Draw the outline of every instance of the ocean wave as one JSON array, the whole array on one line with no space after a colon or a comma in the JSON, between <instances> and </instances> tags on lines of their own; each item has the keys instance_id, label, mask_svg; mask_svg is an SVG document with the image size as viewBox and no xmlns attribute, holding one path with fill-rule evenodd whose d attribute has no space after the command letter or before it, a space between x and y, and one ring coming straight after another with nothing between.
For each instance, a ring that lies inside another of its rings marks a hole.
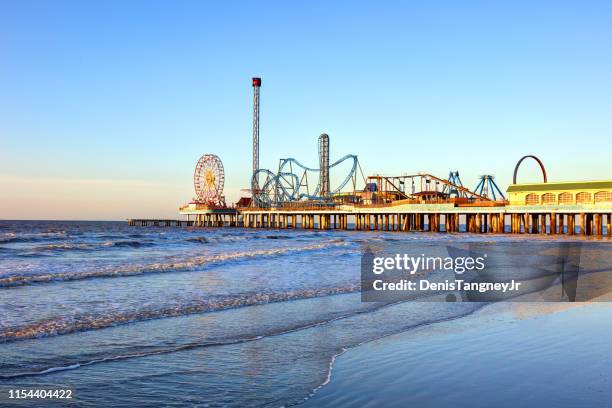
<instances>
[{"instance_id":1,"label":"ocean wave","mask_svg":"<svg viewBox=\"0 0 612 408\"><path fill-rule=\"evenodd\" d=\"M289 235L258 235L250 236L246 235L242 236L231 235L217 236L212 235L210 236L201 236L186 238L185 241L195 243L205 244L210 243L235 242L248 240L253 239L270 239L279 240L292 239L293 237Z\"/></svg>"},{"instance_id":2,"label":"ocean wave","mask_svg":"<svg viewBox=\"0 0 612 408\"><path fill-rule=\"evenodd\" d=\"M51 239L55 239L59 237L65 237L67 234L67 232L63 230L59 231L50 231L46 232L34 233L30 232L25 234L18 234L11 232L0 235L0 243L18 243L37 242L46 240Z\"/></svg>"},{"instance_id":3,"label":"ocean wave","mask_svg":"<svg viewBox=\"0 0 612 408\"><path fill-rule=\"evenodd\" d=\"M360 315L376 312L387 307L391 307L404 302L394 302L390 303L377 303L366 309L355 310L345 313L303 323L277 328L267 332L242 336L190 342L167 347L161 346L152 348L148 348L144 351L128 352L124 354L106 355L90 355L87 360L75 358L66 359L51 367L40 366L32 368L28 371L24 371L5 374L0 374L0 379L7 380L24 377L40 376L59 371L73 370L82 367L103 363L172 353L199 348L214 347L246 343L289 334L327 325ZM330 382L332 370L337 357L348 351L364 344L400 333L434 324L463 318L488 305L487 303L482 303L473 308L454 315L425 319L367 339L353 344L342 345L330 358L327 368L327 374L323 382L309 393L302 402L310 398ZM298 402L289 406L300 404Z\"/></svg>"},{"instance_id":4,"label":"ocean wave","mask_svg":"<svg viewBox=\"0 0 612 408\"><path fill-rule=\"evenodd\" d=\"M199 299L186 303L158 309L141 310L130 312L121 312L98 315L85 314L68 318L55 318L41 321L26 325L6 328L0 330L0 343L10 342L35 338L48 337L84 331L101 329L114 326L155 319L174 317L207 312L211 312L257 305L349 293L355 292L360 289L359 283L352 283L342 287L314 288L265 293L253 293L224 296L217 296L206 299Z\"/></svg>"},{"instance_id":5,"label":"ocean wave","mask_svg":"<svg viewBox=\"0 0 612 408\"><path fill-rule=\"evenodd\" d=\"M210 243L236 242L245 241L251 238L247 236L207 236L209 237L203 236L194 237L186 238L185 241L193 243L205 244Z\"/></svg>"},{"instance_id":6,"label":"ocean wave","mask_svg":"<svg viewBox=\"0 0 612 408\"><path fill-rule=\"evenodd\" d=\"M211 241L206 237L194 237L186 239L187 242L202 243L210 243Z\"/></svg>"},{"instance_id":7,"label":"ocean wave","mask_svg":"<svg viewBox=\"0 0 612 408\"><path fill-rule=\"evenodd\" d=\"M267 235L263 237L266 239L290 239L294 237L287 235L286 235Z\"/></svg>"},{"instance_id":8,"label":"ocean wave","mask_svg":"<svg viewBox=\"0 0 612 408\"><path fill-rule=\"evenodd\" d=\"M30 237L12 236L9 236L5 237L0 237L0 243L4 244L13 243L19 243L38 242L42 240L43 239L36 237Z\"/></svg>"},{"instance_id":9,"label":"ocean wave","mask_svg":"<svg viewBox=\"0 0 612 408\"><path fill-rule=\"evenodd\" d=\"M155 273L185 271L206 265L251 258L277 256L287 253L318 250L336 246L347 245L343 240L331 240L306 246L277 248L230 253L215 255L193 257L186 260L180 260L142 265L127 265L122 267L87 271L77 273L73 272L52 273L37 275L15 275L0 278L0 287L10 287L58 281L69 281L96 278L107 278L139 275L147 273Z\"/></svg>"},{"instance_id":10,"label":"ocean wave","mask_svg":"<svg viewBox=\"0 0 612 408\"><path fill-rule=\"evenodd\" d=\"M64 242L37 246L29 249L28 253L34 254L42 252L52 251L56 252L63 251L91 251L103 248L115 247L120 248L137 248L153 246L154 242L147 241L121 240L119 241L107 241L100 243L72 243Z\"/></svg>"},{"instance_id":11,"label":"ocean wave","mask_svg":"<svg viewBox=\"0 0 612 408\"><path fill-rule=\"evenodd\" d=\"M49 244L47 245L34 247L29 249L29 252L34 253L49 251L57 251L80 250L89 250L94 249L94 246L90 244L82 244L60 243L55 244Z\"/></svg>"},{"instance_id":12,"label":"ocean wave","mask_svg":"<svg viewBox=\"0 0 612 408\"><path fill-rule=\"evenodd\" d=\"M102 246L125 248L125 247L136 248L147 247L152 246L155 244L153 242L149 241L141 241L127 240L124 240L120 241L115 241L105 242Z\"/></svg>"}]
</instances>

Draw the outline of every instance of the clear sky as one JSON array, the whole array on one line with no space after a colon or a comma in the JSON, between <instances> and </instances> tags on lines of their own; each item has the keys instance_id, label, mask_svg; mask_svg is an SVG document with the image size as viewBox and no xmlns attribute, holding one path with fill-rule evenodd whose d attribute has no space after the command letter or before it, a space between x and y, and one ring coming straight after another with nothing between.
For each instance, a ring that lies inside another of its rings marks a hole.
<instances>
[{"instance_id":1,"label":"clear sky","mask_svg":"<svg viewBox=\"0 0 612 408\"><path fill-rule=\"evenodd\" d=\"M364 173L396 174L423 171L446 177L450 169L459 170L465 185L474 187L480 174L494 174L503 190L510 182L515 162L525 154L537 154L546 165L550 180L612 179L612 2L516 1L280 2L166 1L0 1L0 218L63 219L123 219L127 217L177 216L177 207L191 199L194 162L203 153L217 153L225 163L227 200L235 201L249 182L251 167L252 76L262 76L260 166L275 169L279 158L290 157L317 166L317 136L324 131L330 135L331 161L347 153L358 154ZM523 182L539 180L535 164L526 163L518 176Z\"/></svg>"}]
</instances>

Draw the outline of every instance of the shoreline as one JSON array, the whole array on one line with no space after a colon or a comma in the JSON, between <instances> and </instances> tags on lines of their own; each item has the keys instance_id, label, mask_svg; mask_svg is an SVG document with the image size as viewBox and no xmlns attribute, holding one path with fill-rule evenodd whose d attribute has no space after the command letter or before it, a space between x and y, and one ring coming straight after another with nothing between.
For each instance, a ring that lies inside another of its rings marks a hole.
<instances>
[{"instance_id":1,"label":"shoreline","mask_svg":"<svg viewBox=\"0 0 612 408\"><path fill-rule=\"evenodd\" d=\"M567 322L567 320L574 321L576 316L571 315L578 310L586 308L596 310L603 309L610 313L611 308L609 304L594 302L570 303L514 303L490 303L468 314L437 322L423 324L407 330L365 342L344 350L332 359L327 381L317 388L301 403L297 404L302 407L349 406L371 404L389 406L400 406L412 403L411 401L389 401L381 391L382 387L377 389L383 396L377 399L375 395L362 396L360 400L350 399L350 387L355 384L368 384L367 378L372 378L367 373L371 367L376 365L376 361L385 360L378 369L382 378L377 379L376 384L392 384L404 370L393 363L391 356L395 358L401 349L407 348L416 341L418 347L428 341L434 341L440 336L447 336L455 331L462 333L475 334L486 331L490 325L496 326L513 325L520 327L527 322L539 319ZM454 404L432 404L427 406L450 406ZM608 336L612 341L612 330L608 330ZM462 347L460 342L457 347ZM377 388L373 385L369 388Z\"/></svg>"},{"instance_id":2,"label":"shoreline","mask_svg":"<svg viewBox=\"0 0 612 408\"><path fill-rule=\"evenodd\" d=\"M493 305L490 303L464 314L442 319L440 320L423 322L399 332L387 334L376 338L367 340L349 347L345 347L338 353L332 356L329 365L325 381L313 390L303 401L286 406L301 406L311 399L315 397L318 391L324 388L331 383L332 379L333 369L334 364L338 358L365 345L387 339L417 330L426 328L430 326L434 326L438 324L450 322L467 318L476 314L491 305ZM392 303L391 306L397 303Z\"/></svg>"}]
</instances>

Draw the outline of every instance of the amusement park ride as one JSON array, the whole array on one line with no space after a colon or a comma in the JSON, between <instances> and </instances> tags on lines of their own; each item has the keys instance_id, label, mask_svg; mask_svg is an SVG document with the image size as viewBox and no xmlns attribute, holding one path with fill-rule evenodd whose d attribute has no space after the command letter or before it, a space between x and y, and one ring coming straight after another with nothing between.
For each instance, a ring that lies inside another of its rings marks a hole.
<instances>
[{"instance_id":1,"label":"amusement park ride","mask_svg":"<svg viewBox=\"0 0 612 408\"><path fill-rule=\"evenodd\" d=\"M223 165L219 157L213 154L205 154L201 156L196 165L194 173L194 187L196 195L194 199L194 203L206 205L212 207L226 207L225 198L223 192L225 177Z\"/></svg>"},{"instance_id":2,"label":"amusement park ride","mask_svg":"<svg viewBox=\"0 0 612 408\"><path fill-rule=\"evenodd\" d=\"M251 198L242 198L237 206L266 209L308 206L328 207L338 204L371 205L384 205L402 201L408 203L429 203L452 202L463 205L474 203L486 203L485 205L504 205L505 197L490 175L481 176L480 181L473 191L464 187L457 171L451 171L447 180L426 173L398 176L385 176L377 175L365 177L357 156L352 154L348 154L329 164L329 137L326 133L319 135L319 167L308 167L293 157L279 159L277 171L259 167L259 110L261 78L253 78L253 169L250 188ZM194 174L194 185L196 194L193 203L210 208L227 208L223 194L224 172L221 160L215 154L204 154L197 162ZM339 182L332 186L330 174L335 168L338 174L343 167L346 172L336 175ZM348 192L344 190L347 186L351 187Z\"/></svg>"},{"instance_id":3,"label":"amusement park ride","mask_svg":"<svg viewBox=\"0 0 612 408\"><path fill-rule=\"evenodd\" d=\"M357 169L362 173L357 156L349 154L329 165L329 136L324 134L319 137L320 146L324 146L322 151L320 148L320 168L307 167L294 158L280 159L278 169L276 173L266 169L256 169L252 179L252 187L256 206L262 208L278 207L287 204L302 201L310 201L320 205L333 203L335 197L352 181L352 192L357 190ZM349 164L350 168L338 185L333 188L330 187L330 170L339 166L345 162ZM317 182L313 186L312 182Z\"/></svg>"},{"instance_id":4,"label":"amusement park ride","mask_svg":"<svg viewBox=\"0 0 612 408\"><path fill-rule=\"evenodd\" d=\"M261 78L253 78L252 83L254 90L252 172L250 176L249 197L242 197L235 205L227 206L223 191L225 176L222 161L215 154L203 154L197 162L194 174L195 197L193 201L179 208L179 214L187 216L187 220L129 219L129 225L168 225L206 227L282 228L400 231L521 233L603 235L604 218L607 222L606 235L612 236L612 180L548 183L543 163L535 156L529 155L520 159L514 170L513 184L508 187L508 200L489 173L481 176L473 191L464 186L458 171L451 171L446 179L427 173L396 176L372 175L365 177L356 154L348 154L330 164L329 155L330 137L323 133L318 138L319 166L309 167L292 157L280 159L276 171L259 167L259 109ZM520 164L527 158L537 161L541 169L544 183L517 184L517 174Z\"/></svg>"}]
</instances>

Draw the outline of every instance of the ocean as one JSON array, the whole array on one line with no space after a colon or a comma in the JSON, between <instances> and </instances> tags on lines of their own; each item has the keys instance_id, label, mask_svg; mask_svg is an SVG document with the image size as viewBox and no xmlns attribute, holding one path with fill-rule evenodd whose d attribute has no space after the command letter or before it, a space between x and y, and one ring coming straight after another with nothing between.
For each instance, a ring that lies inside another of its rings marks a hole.
<instances>
[{"instance_id":1,"label":"ocean","mask_svg":"<svg viewBox=\"0 0 612 408\"><path fill-rule=\"evenodd\" d=\"M118 407L185 406L205 407L290 406L304 402L329 382L333 359L356 346L410 330L471 315L488 304L481 302L361 302L360 268L363 246L394 241L415 248L461 242L521 242L521 237L420 233L329 231L257 230L223 228L128 227L125 222L53 222L0 221L0 390L31 388L68 388L74 391L74 399L44 402L50 406ZM0 405L27 406L27 400L4 400Z\"/></svg>"}]
</instances>

